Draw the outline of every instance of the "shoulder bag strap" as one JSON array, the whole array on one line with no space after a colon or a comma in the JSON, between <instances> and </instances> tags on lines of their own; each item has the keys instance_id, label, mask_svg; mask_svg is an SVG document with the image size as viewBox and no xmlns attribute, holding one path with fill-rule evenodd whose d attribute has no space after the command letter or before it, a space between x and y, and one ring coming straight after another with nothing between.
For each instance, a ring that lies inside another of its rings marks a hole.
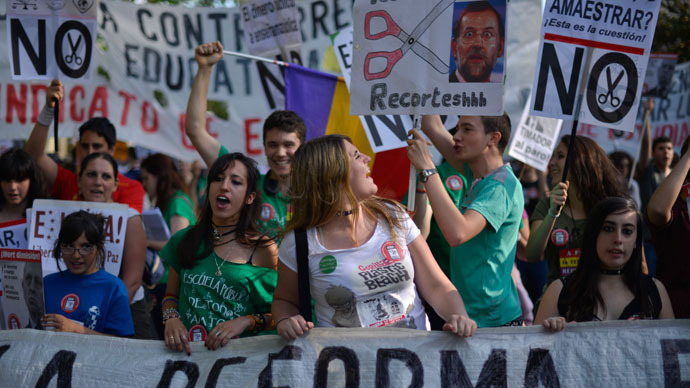
<instances>
[{"instance_id":1,"label":"shoulder bag strap","mask_svg":"<svg viewBox=\"0 0 690 388\"><path fill-rule=\"evenodd\" d=\"M308 254L309 254L307 237L305 228L295 229L296 254L298 270L298 287L299 309L300 313L304 319L308 322L312 321L311 306L311 300L309 274L308 259Z\"/></svg>"}]
</instances>

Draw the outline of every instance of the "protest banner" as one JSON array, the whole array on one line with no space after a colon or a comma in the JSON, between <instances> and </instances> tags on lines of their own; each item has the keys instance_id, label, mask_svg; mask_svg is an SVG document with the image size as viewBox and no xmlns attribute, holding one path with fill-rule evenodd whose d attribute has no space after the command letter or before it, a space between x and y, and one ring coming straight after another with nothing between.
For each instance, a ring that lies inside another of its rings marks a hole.
<instances>
[{"instance_id":1,"label":"protest banner","mask_svg":"<svg viewBox=\"0 0 690 388\"><path fill-rule=\"evenodd\" d=\"M506 8L506 2L498 0L484 2L444 0L425 2L411 1L359 2L355 4L353 24L354 38L351 97L351 113L364 115L379 114L453 114L498 115L503 114L503 86ZM484 4L489 4L490 8L477 8ZM482 16L489 13L488 19Z\"/></svg>"},{"instance_id":2,"label":"protest banner","mask_svg":"<svg viewBox=\"0 0 690 388\"><path fill-rule=\"evenodd\" d=\"M671 87L675 66L678 60L678 55L671 53L652 53L650 56L643 86L642 97L657 97L666 98Z\"/></svg>"},{"instance_id":3,"label":"protest banner","mask_svg":"<svg viewBox=\"0 0 690 388\"><path fill-rule=\"evenodd\" d=\"M0 248L26 249L28 246L27 219L21 219L7 222L0 223Z\"/></svg>"},{"instance_id":4,"label":"protest banner","mask_svg":"<svg viewBox=\"0 0 690 388\"><path fill-rule=\"evenodd\" d=\"M511 137L508 149L508 155L520 161L541 171L546 171L552 154L557 144L563 122L562 120L529 115L530 105L530 101L528 100L519 123L516 130Z\"/></svg>"},{"instance_id":5,"label":"protest banner","mask_svg":"<svg viewBox=\"0 0 690 388\"><path fill-rule=\"evenodd\" d=\"M10 62L12 78L16 80L39 79L43 80L54 79L89 79L93 66L93 55L96 38L96 20L98 5L98 0L69 1L62 0L39 1L35 0L15 1L6 1L6 20L8 55Z\"/></svg>"},{"instance_id":6,"label":"protest banner","mask_svg":"<svg viewBox=\"0 0 690 388\"><path fill-rule=\"evenodd\" d=\"M547 333L540 327L479 329L474 337L466 339L442 332L430 332L407 329L314 329L299 339L288 342L277 336L263 336L233 340L217 351L207 351L201 343L191 343L192 355L167 351L162 341L145 341L96 336L26 330L0 332L0 373L6 386L46 386L55 380L61 386L127 387L131 386L186 387L325 387L329 386L368 387L673 387L687 385L690 374L690 326L687 320L595 322L569 325L561 333Z\"/></svg>"},{"instance_id":7,"label":"protest banner","mask_svg":"<svg viewBox=\"0 0 690 388\"><path fill-rule=\"evenodd\" d=\"M12 330L24 328L41 328L40 319L45 313L43 290L43 277L41 269L41 251L18 249L0 249L0 275L2 279L2 309L4 316L1 317L5 328Z\"/></svg>"},{"instance_id":8,"label":"protest banner","mask_svg":"<svg viewBox=\"0 0 690 388\"><path fill-rule=\"evenodd\" d=\"M661 1L630 2L623 0L602 1L562 0L547 0L545 4L537 69L533 85L531 115L574 120L595 125L628 131L633 130L658 13Z\"/></svg>"},{"instance_id":9,"label":"protest banner","mask_svg":"<svg viewBox=\"0 0 690 388\"><path fill-rule=\"evenodd\" d=\"M371 148L374 153L400 148L407 147L407 131L413 128L412 118L408 115L370 115L366 116L360 116L360 121L369 141ZM353 32L352 27L348 27L337 34L334 39L334 51L346 84L349 91L351 87L352 52Z\"/></svg>"},{"instance_id":10,"label":"protest banner","mask_svg":"<svg viewBox=\"0 0 690 388\"><path fill-rule=\"evenodd\" d=\"M82 210L96 214L100 214L106 219L104 231L105 239L105 270L115 276L119 274L123 253L129 210L127 204L72 201L50 200L35 200L32 207L29 228L29 238L28 245L30 249L40 251L43 259L42 265L44 277L58 271L57 262L54 257L53 252L59 233L61 223L65 216L77 211ZM66 269L64 262L60 259L60 268Z\"/></svg>"},{"instance_id":11,"label":"protest banner","mask_svg":"<svg viewBox=\"0 0 690 388\"><path fill-rule=\"evenodd\" d=\"M79 125L93 116L108 116L118 130L118 139L136 144L186 160L198 159L198 155L184 133L184 114L196 68L193 49L199 44L220 39L226 49L246 53L240 8L190 7L103 0L98 5L98 32L103 38L103 50L94 50L94 65L100 70L92 76L92 83L65 82L65 99L60 107L60 136L74 136ZM227 118L211 116L207 125L209 132L231 151L242 152L264 164L262 137L262 122L270 112L263 89L273 86L276 93L284 93L284 78L256 72L252 60L228 57L215 66L208 98L227 109ZM331 45L330 35L351 24L351 0L307 0L297 2L305 66L320 68L325 50ZM47 84L11 81L8 58L0 57L0 75L4 76L0 86L0 119L3 123L0 139L25 139L44 104ZM0 51L5 50L6 40L0 40ZM0 20L0 28L4 27L5 20Z\"/></svg>"}]
</instances>

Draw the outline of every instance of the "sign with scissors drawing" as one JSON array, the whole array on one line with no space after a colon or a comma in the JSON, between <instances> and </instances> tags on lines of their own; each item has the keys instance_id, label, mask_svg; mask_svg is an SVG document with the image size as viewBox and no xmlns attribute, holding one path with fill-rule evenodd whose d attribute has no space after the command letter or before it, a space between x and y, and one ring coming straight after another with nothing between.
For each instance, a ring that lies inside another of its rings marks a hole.
<instances>
[{"instance_id":1,"label":"sign with scissors drawing","mask_svg":"<svg viewBox=\"0 0 690 388\"><path fill-rule=\"evenodd\" d=\"M7 21L8 51L13 79L21 80L32 79L89 79L96 34L97 0L6 0Z\"/></svg>"},{"instance_id":2,"label":"sign with scissors drawing","mask_svg":"<svg viewBox=\"0 0 690 388\"><path fill-rule=\"evenodd\" d=\"M558 0L546 0L542 24L540 48L533 88L530 114L561 119L578 120L582 123L633 132L660 4L661 0L654 0L631 2L627 0L593 1L586 5Z\"/></svg>"},{"instance_id":3,"label":"sign with scissors drawing","mask_svg":"<svg viewBox=\"0 0 690 388\"><path fill-rule=\"evenodd\" d=\"M367 115L390 114L454 114L499 115L503 113L503 85L505 65L504 59L506 8L506 0L476 1L434 0L426 1L398 0L382 2L355 2L353 25L354 31L351 95L351 114Z\"/></svg>"}]
</instances>

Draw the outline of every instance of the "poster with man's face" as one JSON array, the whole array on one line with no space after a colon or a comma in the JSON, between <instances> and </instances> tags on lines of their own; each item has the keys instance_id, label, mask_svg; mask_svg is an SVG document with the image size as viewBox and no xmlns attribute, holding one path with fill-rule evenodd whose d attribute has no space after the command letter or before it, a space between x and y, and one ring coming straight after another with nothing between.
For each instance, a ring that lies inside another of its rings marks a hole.
<instances>
[{"instance_id":1,"label":"poster with man's face","mask_svg":"<svg viewBox=\"0 0 690 388\"><path fill-rule=\"evenodd\" d=\"M499 1L475 1L473 2L458 2L454 4L452 30L449 82L453 83L460 82L490 82L499 83L503 82L504 65L505 29L505 23L506 3Z\"/></svg>"},{"instance_id":2,"label":"poster with man's face","mask_svg":"<svg viewBox=\"0 0 690 388\"><path fill-rule=\"evenodd\" d=\"M17 249L0 249L0 268L3 288L2 297L3 322L6 329L15 329L28 328L41 329L40 319L45 313L43 286L43 278L41 264L41 255L40 251Z\"/></svg>"},{"instance_id":3,"label":"poster with man's face","mask_svg":"<svg viewBox=\"0 0 690 388\"><path fill-rule=\"evenodd\" d=\"M678 60L678 55L670 53L651 53L646 72L642 95L644 97L653 97L666 98L672 86L672 82L675 66Z\"/></svg>"}]
</instances>

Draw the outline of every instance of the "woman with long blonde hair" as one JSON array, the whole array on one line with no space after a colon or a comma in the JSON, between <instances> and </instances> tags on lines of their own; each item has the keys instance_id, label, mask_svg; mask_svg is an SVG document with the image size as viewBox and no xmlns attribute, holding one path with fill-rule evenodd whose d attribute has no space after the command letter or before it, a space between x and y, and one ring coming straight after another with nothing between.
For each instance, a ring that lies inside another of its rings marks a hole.
<instances>
[{"instance_id":1,"label":"woman with long blonde hair","mask_svg":"<svg viewBox=\"0 0 690 388\"><path fill-rule=\"evenodd\" d=\"M295 154L292 167L290 191L293 213L279 250L278 279L272 309L279 334L286 339L295 339L314 327L314 323L308 321L299 313L296 241L296 230L305 230L308 248L309 290L315 303L316 325L324 327L374 327L393 326L428 330L429 324L417 289L446 321L444 329L461 336L472 336L476 329L476 323L468 317L462 298L435 261L423 237L402 206L396 202L375 196L377 187L369 175L369 157L360 153L347 136L329 135L306 142Z\"/></svg>"}]
</instances>

